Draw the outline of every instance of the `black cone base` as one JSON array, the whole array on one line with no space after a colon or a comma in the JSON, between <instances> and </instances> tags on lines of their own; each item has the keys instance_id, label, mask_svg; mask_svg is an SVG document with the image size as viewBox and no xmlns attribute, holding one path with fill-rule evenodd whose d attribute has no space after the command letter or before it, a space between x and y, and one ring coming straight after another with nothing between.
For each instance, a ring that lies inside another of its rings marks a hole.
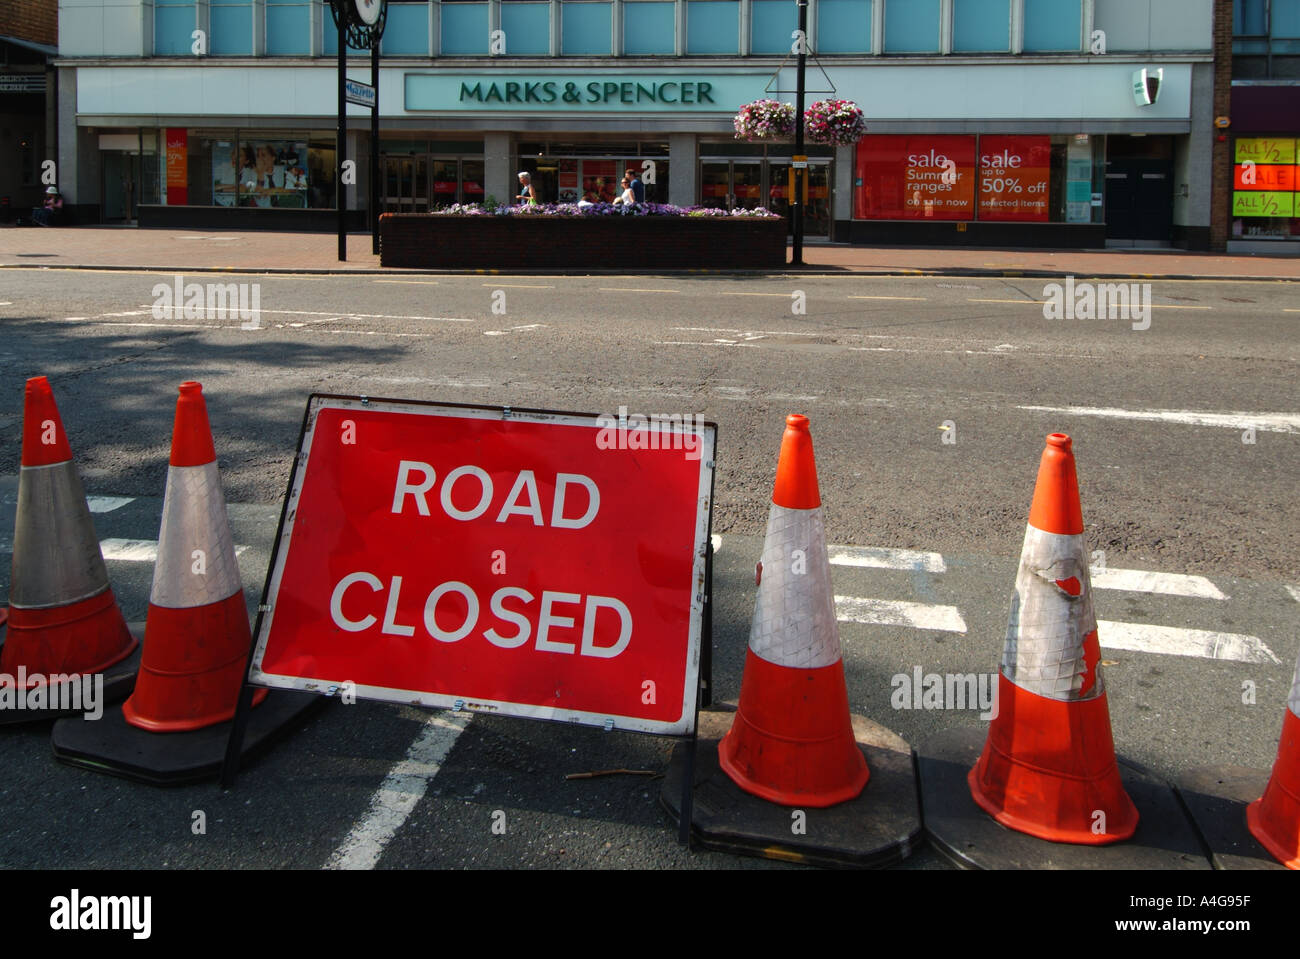
<instances>
[{"instance_id":1,"label":"black cone base","mask_svg":"<svg viewBox=\"0 0 1300 959\"><path fill-rule=\"evenodd\" d=\"M1122 759L1118 760L1121 779L1140 816L1137 830L1129 840L1102 846L1050 842L1001 826L972 800L967 775L980 756L987 737L986 729L949 731L926 740L916 751L926 831L933 845L956 865L968 869L1082 869L1207 870L1212 868L1198 836L1169 784Z\"/></svg>"},{"instance_id":2,"label":"black cone base","mask_svg":"<svg viewBox=\"0 0 1300 959\"><path fill-rule=\"evenodd\" d=\"M1217 870L1287 870L1255 838L1248 828L1245 807L1262 796L1269 781L1270 771L1236 766L1195 768L1178 776L1175 786L1211 854L1211 861Z\"/></svg>"},{"instance_id":3,"label":"black cone base","mask_svg":"<svg viewBox=\"0 0 1300 959\"><path fill-rule=\"evenodd\" d=\"M141 660L143 644L139 641L143 634L143 624L132 624L131 633L137 640L137 646L127 658L103 671L102 699L97 705L107 711L108 705L125 700L133 690ZM84 705L75 708L59 708L58 702L70 702L71 689L62 690L57 687L47 691L47 702L54 704L40 709L16 708L0 702L0 726L41 721L83 715L86 711ZM0 628L0 639L4 631Z\"/></svg>"},{"instance_id":4,"label":"black cone base","mask_svg":"<svg viewBox=\"0 0 1300 959\"><path fill-rule=\"evenodd\" d=\"M181 785L218 777L223 763L232 723L224 722L189 732L155 733L127 724L120 706L105 711L101 720L63 719L54 724L51 741L54 754L60 762L155 785ZM278 735L288 731L288 727L326 699L313 693L272 691L260 705L251 708L240 761L245 761L269 746Z\"/></svg>"},{"instance_id":5,"label":"black cone base","mask_svg":"<svg viewBox=\"0 0 1300 959\"><path fill-rule=\"evenodd\" d=\"M692 840L705 849L827 867L876 868L898 864L915 850L922 839L919 801L910 747L894 733L860 716L852 716L855 735L868 763L870 778L862 793L855 799L824 809L784 806L766 801L741 790L718 765L717 744L730 728L734 712L701 712L695 765ZM660 803L675 821L679 820L687 745L675 747L661 790ZM804 811L803 834L794 834L795 809Z\"/></svg>"}]
</instances>

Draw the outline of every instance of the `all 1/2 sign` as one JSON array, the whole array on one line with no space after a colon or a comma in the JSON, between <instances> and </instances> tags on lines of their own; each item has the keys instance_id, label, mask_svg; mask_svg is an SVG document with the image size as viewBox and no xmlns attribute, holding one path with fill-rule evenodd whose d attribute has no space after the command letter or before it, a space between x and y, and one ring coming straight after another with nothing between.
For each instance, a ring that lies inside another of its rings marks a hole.
<instances>
[{"instance_id":1,"label":"all 1/2 sign","mask_svg":"<svg viewBox=\"0 0 1300 959\"><path fill-rule=\"evenodd\" d=\"M320 691L353 683L356 696L668 734L693 731L697 697L716 428L693 417L616 417L312 395L271 570L248 678L256 685Z\"/></svg>"}]
</instances>

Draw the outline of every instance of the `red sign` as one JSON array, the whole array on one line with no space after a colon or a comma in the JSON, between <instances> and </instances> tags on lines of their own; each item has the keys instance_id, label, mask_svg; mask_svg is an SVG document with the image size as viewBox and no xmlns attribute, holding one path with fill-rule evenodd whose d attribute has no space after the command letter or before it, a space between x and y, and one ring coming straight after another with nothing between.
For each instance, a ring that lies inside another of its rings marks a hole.
<instances>
[{"instance_id":1,"label":"red sign","mask_svg":"<svg viewBox=\"0 0 1300 959\"><path fill-rule=\"evenodd\" d=\"M1044 221L1049 219L1049 183L1051 168L1051 142L1049 136L1000 136L986 135L980 137L980 174L979 219L985 220Z\"/></svg>"},{"instance_id":2,"label":"red sign","mask_svg":"<svg viewBox=\"0 0 1300 959\"><path fill-rule=\"evenodd\" d=\"M856 192L855 217L862 219L908 219L973 220L975 213L975 137L959 135L867 135L857 146L857 172L862 184Z\"/></svg>"},{"instance_id":3,"label":"red sign","mask_svg":"<svg viewBox=\"0 0 1300 959\"><path fill-rule=\"evenodd\" d=\"M186 128L165 128L166 160L166 193L168 205L186 205L188 201L188 132Z\"/></svg>"},{"instance_id":4,"label":"red sign","mask_svg":"<svg viewBox=\"0 0 1300 959\"><path fill-rule=\"evenodd\" d=\"M694 724L715 428L694 416L595 416L313 396L264 601L270 608L259 621L251 680L260 685L321 691L351 682L358 697L500 713L660 733L687 734Z\"/></svg>"}]
</instances>

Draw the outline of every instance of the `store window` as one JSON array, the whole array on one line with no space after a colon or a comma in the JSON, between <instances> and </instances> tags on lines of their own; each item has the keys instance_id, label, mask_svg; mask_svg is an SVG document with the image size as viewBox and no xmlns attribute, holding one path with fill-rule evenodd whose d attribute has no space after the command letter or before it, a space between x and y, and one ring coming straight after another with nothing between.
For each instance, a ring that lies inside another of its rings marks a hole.
<instances>
[{"instance_id":1,"label":"store window","mask_svg":"<svg viewBox=\"0 0 1300 959\"><path fill-rule=\"evenodd\" d=\"M192 34L197 27L195 0L155 0L154 9L154 55L159 56L191 55L193 41Z\"/></svg>"},{"instance_id":2,"label":"store window","mask_svg":"<svg viewBox=\"0 0 1300 959\"><path fill-rule=\"evenodd\" d=\"M202 131L167 128L162 131L166 154L157 162L160 173L160 201L171 205L282 208L332 208L334 203L334 142L314 140L306 133L275 131Z\"/></svg>"},{"instance_id":3,"label":"store window","mask_svg":"<svg viewBox=\"0 0 1300 959\"><path fill-rule=\"evenodd\" d=\"M1082 0L1024 0L1024 39L1023 48L1026 52L1043 51L1076 51L1081 49L1082 25Z\"/></svg>"},{"instance_id":4,"label":"store window","mask_svg":"<svg viewBox=\"0 0 1300 959\"><path fill-rule=\"evenodd\" d=\"M687 54L737 54L739 47L739 0L687 0Z\"/></svg>"},{"instance_id":5,"label":"store window","mask_svg":"<svg viewBox=\"0 0 1300 959\"><path fill-rule=\"evenodd\" d=\"M676 4L672 2L625 0L623 7L624 34L623 39L623 50L626 55L674 55L676 48Z\"/></svg>"},{"instance_id":6,"label":"store window","mask_svg":"<svg viewBox=\"0 0 1300 959\"><path fill-rule=\"evenodd\" d=\"M265 13L266 35L266 54L274 56L305 55L310 54L311 22L309 0L267 0Z\"/></svg>"},{"instance_id":7,"label":"store window","mask_svg":"<svg viewBox=\"0 0 1300 959\"><path fill-rule=\"evenodd\" d=\"M885 7L885 24L884 53L933 53L939 51L941 0L888 0Z\"/></svg>"},{"instance_id":8,"label":"store window","mask_svg":"<svg viewBox=\"0 0 1300 959\"><path fill-rule=\"evenodd\" d=\"M429 7L425 1L390 0L387 10L385 29L381 41L381 54L387 56L427 56L429 52Z\"/></svg>"},{"instance_id":9,"label":"store window","mask_svg":"<svg viewBox=\"0 0 1300 959\"><path fill-rule=\"evenodd\" d=\"M819 0L816 10L817 18L816 50L820 54L851 53L869 53L872 49L872 0Z\"/></svg>"},{"instance_id":10,"label":"store window","mask_svg":"<svg viewBox=\"0 0 1300 959\"><path fill-rule=\"evenodd\" d=\"M1293 137L1237 137L1234 143L1234 187L1232 197L1232 235L1238 239L1288 240L1300 237L1300 184L1300 141Z\"/></svg>"},{"instance_id":11,"label":"store window","mask_svg":"<svg viewBox=\"0 0 1300 959\"><path fill-rule=\"evenodd\" d=\"M612 32L612 3L599 0L592 2L581 0L565 0L561 6L561 51L563 55L607 55L611 54Z\"/></svg>"},{"instance_id":12,"label":"store window","mask_svg":"<svg viewBox=\"0 0 1300 959\"><path fill-rule=\"evenodd\" d=\"M1010 50L1010 0L953 0L953 51L959 53L992 52L1006 52Z\"/></svg>"},{"instance_id":13,"label":"store window","mask_svg":"<svg viewBox=\"0 0 1300 959\"><path fill-rule=\"evenodd\" d=\"M440 50L443 55L486 55L489 51L489 5L484 2L442 2L440 9L441 41Z\"/></svg>"},{"instance_id":14,"label":"store window","mask_svg":"<svg viewBox=\"0 0 1300 959\"><path fill-rule=\"evenodd\" d=\"M210 0L209 16L210 20L209 52L214 55L251 55L253 51L253 0Z\"/></svg>"},{"instance_id":15,"label":"store window","mask_svg":"<svg viewBox=\"0 0 1300 959\"><path fill-rule=\"evenodd\" d=\"M501 3L501 28L505 35L506 54L512 56L544 56L550 54L550 4L546 2L514 2Z\"/></svg>"},{"instance_id":16,"label":"store window","mask_svg":"<svg viewBox=\"0 0 1300 959\"><path fill-rule=\"evenodd\" d=\"M1235 0L1233 23L1233 79L1293 79L1300 74L1300 0Z\"/></svg>"},{"instance_id":17,"label":"store window","mask_svg":"<svg viewBox=\"0 0 1300 959\"><path fill-rule=\"evenodd\" d=\"M788 0L751 0L751 34L750 51L756 54L786 54L790 49L793 41L791 36L798 26L798 14L796 5Z\"/></svg>"},{"instance_id":18,"label":"store window","mask_svg":"<svg viewBox=\"0 0 1300 959\"><path fill-rule=\"evenodd\" d=\"M1101 222L1100 179L1103 166L1097 159L1103 142L1087 135L916 135L869 135L858 144L856 162L859 185L855 193L854 215L858 219L1052 222L1081 223Z\"/></svg>"}]
</instances>

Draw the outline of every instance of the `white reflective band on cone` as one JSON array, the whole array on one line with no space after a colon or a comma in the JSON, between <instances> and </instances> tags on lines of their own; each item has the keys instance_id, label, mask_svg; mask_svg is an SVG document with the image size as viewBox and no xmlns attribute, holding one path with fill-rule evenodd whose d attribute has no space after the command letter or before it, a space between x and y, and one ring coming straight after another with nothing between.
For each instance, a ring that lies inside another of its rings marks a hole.
<instances>
[{"instance_id":1,"label":"white reflective band on cone","mask_svg":"<svg viewBox=\"0 0 1300 959\"><path fill-rule=\"evenodd\" d=\"M64 606L99 595L109 587L107 573L79 474L72 460L56 464L21 467L13 541L13 559L9 601L15 608L40 609Z\"/></svg>"},{"instance_id":2,"label":"white reflective band on cone","mask_svg":"<svg viewBox=\"0 0 1300 959\"><path fill-rule=\"evenodd\" d=\"M762 571L748 646L754 654L778 666L811 669L833 665L842 658L823 525L820 509L789 509L772 504L762 557Z\"/></svg>"},{"instance_id":3,"label":"white reflective band on cone","mask_svg":"<svg viewBox=\"0 0 1300 959\"><path fill-rule=\"evenodd\" d=\"M1004 647L1002 673L1021 689L1062 702L1096 698L1104 691L1100 672L1098 668L1094 684L1085 696L1080 691L1088 668L1084 661L1083 638L1097 629L1092 600L1092 592L1082 535L1051 534L1028 525L1020 561ZM1079 596L1073 596L1056 583L1074 578L1080 584Z\"/></svg>"},{"instance_id":4,"label":"white reflective band on cone","mask_svg":"<svg viewBox=\"0 0 1300 959\"><path fill-rule=\"evenodd\" d=\"M1300 658L1297 662L1296 672L1293 681L1291 693L1288 702L1288 706L1293 714L1300 718Z\"/></svg>"},{"instance_id":5,"label":"white reflective band on cone","mask_svg":"<svg viewBox=\"0 0 1300 959\"><path fill-rule=\"evenodd\" d=\"M169 467L151 598L151 604L168 608L193 608L225 600L242 589L216 461L201 466Z\"/></svg>"}]
</instances>

